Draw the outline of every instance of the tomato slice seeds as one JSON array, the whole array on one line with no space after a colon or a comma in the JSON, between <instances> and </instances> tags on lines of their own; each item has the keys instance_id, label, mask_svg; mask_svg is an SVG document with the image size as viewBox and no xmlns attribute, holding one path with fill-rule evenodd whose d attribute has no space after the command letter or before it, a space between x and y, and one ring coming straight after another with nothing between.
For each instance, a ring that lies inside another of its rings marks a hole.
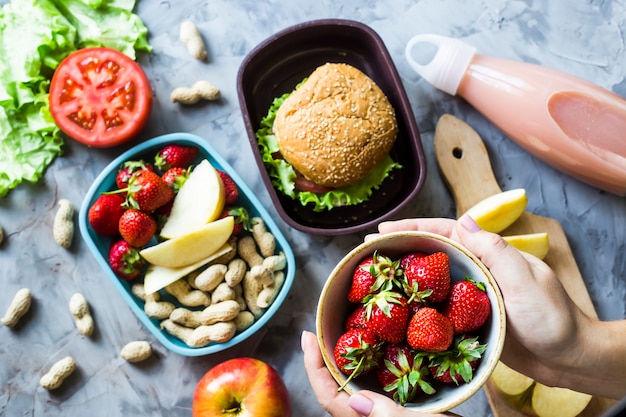
<instances>
[{"instance_id":1,"label":"tomato slice seeds","mask_svg":"<svg viewBox=\"0 0 626 417\"><path fill-rule=\"evenodd\" d=\"M50 89L50 106L52 115L60 129L71 138L90 146L105 147L114 146L125 142L135 137L146 123L151 110L152 96L149 81L137 63L119 51L107 48L85 48L70 54L58 67L53 77Z\"/></svg>"}]
</instances>

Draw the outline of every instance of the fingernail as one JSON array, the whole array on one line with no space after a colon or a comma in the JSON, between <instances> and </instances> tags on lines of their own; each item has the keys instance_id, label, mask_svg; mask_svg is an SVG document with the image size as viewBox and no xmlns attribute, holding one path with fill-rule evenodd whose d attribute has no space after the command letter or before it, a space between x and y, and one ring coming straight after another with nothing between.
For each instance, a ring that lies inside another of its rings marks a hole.
<instances>
[{"instance_id":1,"label":"fingernail","mask_svg":"<svg viewBox=\"0 0 626 417\"><path fill-rule=\"evenodd\" d=\"M306 350L306 345L307 347L306 340L306 339L308 336L309 331L303 330L301 334L301 348L303 352Z\"/></svg>"},{"instance_id":2,"label":"fingernail","mask_svg":"<svg viewBox=\"0 0 626 417\"><path fill-rule=\"evenodd\" d=\"M481 230L480 227L471 216L467 215L463 215L459 220L459 221L464 228L470 232L473 233L477 232Z\"/></svg>"},{"instance_id":3,"label":"fingernail","mask_svg":"<svg viewBox=\"0 0 626 417\"><path fill-rule=\"evenodd\" d=\"M372 411L374 405L372 401L368 398L358 393L354 393L349 399L348 403L351 408L358 413L364 416L368 416Z\"/></svg>"}]
</instances>

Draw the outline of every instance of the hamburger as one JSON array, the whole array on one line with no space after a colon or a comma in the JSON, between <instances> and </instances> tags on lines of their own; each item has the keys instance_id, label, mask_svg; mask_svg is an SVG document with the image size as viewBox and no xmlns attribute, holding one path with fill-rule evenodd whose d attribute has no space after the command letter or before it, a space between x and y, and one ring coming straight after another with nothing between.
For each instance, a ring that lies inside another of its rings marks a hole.
<instances>
[{"instance_id":1,"label":"hamburger","mask_svg":"<svg viewBox=\"0 0 626 417\"><path fill-rule=\"evenodd\" d=\"M328 210L335 207L358 204L367 200L393 169L401 167L388 155L397 137L398 127L394 109L381 89L366 75L355 67L341 63L327 63L317 68L291 92L274 100L256 135L264 162L274 185L278 190L306 206L310 204L314 211Z\"/></svg>"}]
</instances>

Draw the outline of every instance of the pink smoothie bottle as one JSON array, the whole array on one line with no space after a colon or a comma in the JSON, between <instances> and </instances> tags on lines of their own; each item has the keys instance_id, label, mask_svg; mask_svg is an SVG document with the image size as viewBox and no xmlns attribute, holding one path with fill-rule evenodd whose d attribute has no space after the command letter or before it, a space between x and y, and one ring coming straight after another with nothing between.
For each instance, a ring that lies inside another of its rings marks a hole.
<instances>
[{"instance_id":1,"label":"pink smoothie bottle","mask_svg":"<svg viewBox=\"0 0 626 417\"><path fill-rule=\"evenodd\" d=\"M626 195L626 100L619 96L587 81L542 66L479 55L474 47L459 40L431 34L422 34L412 38L406 46L406 58L413 69L423 78L437 88L450 94L461 96L513 140L532 154L558 169L593 186L621 196ZM422 63L418 58L425 51L432 52L427 63Z\"/></svg>"}]
</instances>

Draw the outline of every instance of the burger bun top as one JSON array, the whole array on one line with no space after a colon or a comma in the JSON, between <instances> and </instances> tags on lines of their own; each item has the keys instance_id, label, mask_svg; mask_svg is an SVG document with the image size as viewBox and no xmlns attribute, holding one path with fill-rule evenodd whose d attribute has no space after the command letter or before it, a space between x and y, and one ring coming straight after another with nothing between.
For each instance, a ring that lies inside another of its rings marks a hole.
<instances>
[{"instance_id":1,"label":"burger bun top","mask_svg":"<svg viewBox=\"0 0 626 417\"><path fill-rule=\"evenodd\" d=\"M284 102L278 109L273 127L283 158L307 179L321 186L336 188L353 184L363 178L389 153L396 139L398 129L394 110L384 93L367 75L349 64L328 63L317 68Z\"/></svg>"}]
</instances>

